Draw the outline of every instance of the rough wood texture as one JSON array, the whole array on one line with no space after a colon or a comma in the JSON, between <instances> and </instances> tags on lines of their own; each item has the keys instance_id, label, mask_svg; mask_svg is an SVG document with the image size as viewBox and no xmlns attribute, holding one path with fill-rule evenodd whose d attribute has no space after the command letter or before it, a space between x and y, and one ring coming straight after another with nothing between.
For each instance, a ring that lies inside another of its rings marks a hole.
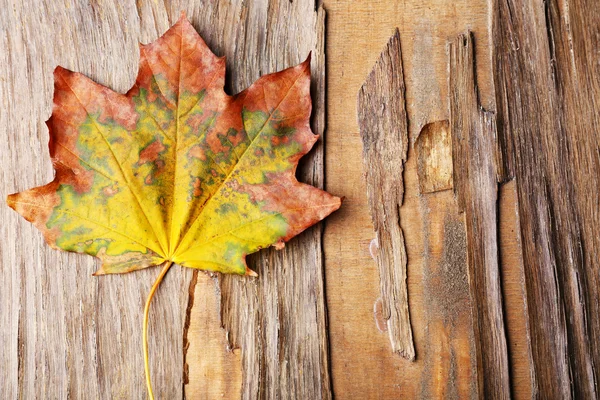
<instances>
[{"instance_id":1,"label":"rough wood texture","mask_svg":"<svg viewBox=\"0 0 600 400\"><path fill-rule=\"evenodd\" d=\"M425 124L448 119L447 95L448 61L446 46L448 39L470 28L478 34L476 44L478 81L484 107L493 106L489 57L487 1L472 0L338 1L324 0L327 11L327 109L326 181L328 190L345 197L343 207L326 220L324 240L327 294L333 389L336 398L395 399L424 399L433 398L464 399L477 398L474 350L466 259L464 217L458 211L452 190L420 194L415 143ZM380 296L379 271L369 252L369 245L373 237L373 226L370 216L362 161L362 142L355 114L357 93L396 27L400 30L408 121L409 147L403 175L404 199L400 214L407 255L408 288L411 323L417 358L412 363L391 352L388 332L381 332L376 325L373 302Z\"/></svg>"},{"instance_id":2,"label":"rough wood texture","mask_svg":"<svg viewBox=\"0 0 600 400\"><path fill-rule=\"evenodd\" d=\"M321 240L322 229L320 225L308 230L287 244L283 251L265 250L249 258L250 267L260 275L257 279L225 275L221 278L221 317L231 348L240 348L242 371L242 399L296 398L327 399L331 397L329 369ZM325 68L324 49L325 11L312 0L300 0L292 2L276 0L244 1L203 2L189 14L193 21L200 21L199 31L218 55L226 55L231 76L229 83L229 91L237 92L248 86L261 75L283 69L301 62L312 52L313 100L312 130L323 137L324 131ZM323 188L323 147L319 143L304 159L298 170L299 180ZM189 382L202 378L203 370L200 364L190 362ZM195 392L191 385L188 391L189 397L203 397L205 392ZM196 360L206 355L200 351L187 357ZM203 321L192 319L189 333ZM195 296L207 296L200 286L195 292ZM189 341L204 340L188 335Z\"/></svg>"},{"instance_id":3,"label":"rough wood texture","mask_svg":"<svg viewBox=\"0 0 600 400\"><path fill-rule=\"evenodd\" d=\"M496 127L493 113L484 111L478 103L474 67L474 50L472 35L468 33L459 36L449 44L449 98L452 147L454 188L460 210L465 212L466 221L469 279L473 309L473 320L478 366L477 372L480 398L510 399L509 366L502 303L502 296L499 267L497 201L497 181L495 161L495 148Z\"/></svg>"},{"instance_id":4,"label":"rough wood texture","mask_svg":"<svg viewBox=\"0 0 600 400\"><path fill-rule=\"evenodd\" d=\"M600 287L599 185L600 181L600 116L597 102L600 95L600 67L597 61L599 42L600 11L596 2L583 0L544 1L494 0L493 5L492 33L494 42L493 68L499 124L499 146L502 151L504 176L516 176L516 182L529 324L531 332L533 390L536 397L552 399L598 398L600 348L596 343L600 329L600 305L598 298Z\"/></svg>"},{"instance_id":5,"label":"rough wood texture","mask_svg":"<svg viewBox=\"0 0 600 400\"><path fill-rule=\"evenodd\" d=\"M5 399L26 398L138 398L145 395L141 334L143 303L158 272L156 268L118 276L92 277L96 262L93 258L52 250L44 244L40 233L6 206L1 206L0 211L2 239L0 281L0 364L0 394ZM109 87L124 93L133 83L139 62L138 41L147 42L155 39L170 26L168 18L158 19L139 14L134 1L124 4L113 2L71 4L63 1L46 2L44 6L35 1L15 1L1 4L0 23L3 33L0 43L0 96L3 110L0 114L1 196L48 182L52 175L47 146L48 134L44 123L51 111L54 66L59 65L80 72ZM182 337L191 271L175 267L166 278L153 302L150 318L150 357L157 398L181 398L183 386L183 362Z\"/></svg>"},{"instance_id":6,"label":"rough wood texture","mask_svg":"<svg viewBox=\"0 0 600 400\"><path fill-rule=\"evenodd\" d=\"M400 208L403 202L404 192L403 172L408 150L407 120L404 95L405 91L399 30L396 30L358 93L358 117L363 146L363 158L370 210L376 235L374 257L379 267L382 315L386 322L392 350L407 359L414 360L415 353L410 322L407 287L407 258L403 233L400 223Z\"/></svg>"}]
</instances>

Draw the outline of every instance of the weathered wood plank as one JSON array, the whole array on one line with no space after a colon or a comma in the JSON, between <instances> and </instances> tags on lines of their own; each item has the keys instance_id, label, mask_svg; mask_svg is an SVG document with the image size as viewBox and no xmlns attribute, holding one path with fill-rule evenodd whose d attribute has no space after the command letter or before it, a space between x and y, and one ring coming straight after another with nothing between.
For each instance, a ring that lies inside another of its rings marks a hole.
<instances>
[{"instance_id":1,"label":"weathered wood plank","mask_svg":"<svg viewBox=\"0 0 600 400\"><path fill-rule=\"evenodd\" d=\"M315 226L289 242L283 251L265 250L249 258L249 264L260 276L256 279L233 276L220 277L221 320L232 348L240 348L242 369L241 392L244 399L287 398L325 399L331 398L321 240L322 226ZM324 131L325 67L324 59L325 12L316 2L309 0L294 1L264 0L250 2L239 1L200 2L200 6L189 14L201 34L218 54L227 56L229 76L228 86L229 92L237 92L248 86L263 74L277 71L302 62L312 51L313 101L312 130L323 137ZM299 180L319 187L323 187L323 146L319 143L303 161L298 171ZM205 373L200 363L190 361L209 356L202 351L203 338L190 336L190 332L196 332L203 319L193 319L187 336L190 342L198 341L197 352L188 353L189 381L202 380ZM187 390L189 397L204 397L207 393L190 383ZM201 286L194 291L194 303L208 295ZM221 380L230 381L233 377L222 375Z\"/></svg>"},{"instance_id":2,"label":"weathered wood plank","mask_svg":"<svg viewBox=\"0 0 600 400\"><path fill-rule=\"evenodd\" d=\"M146 394L141 341L141 329L144 300L158 272L155 268L119 276L91 277L97 266L91 257L58 252L47 247L36 230L7 207L0 207L2 237L1 252L0 313L2 320L0 357L3 367L0 376L0 392L4 398L141 398ZM51 181L52 173L47 147L48 134L44 123L51 111L54 66L60 65L85 74L108 87L124 92L131 86L136 75L139 56L138 41L147 42L155 39L170 26L168 19L140 16L134 2L73 3L62 1L40 3L35 1L8 1L0 9L0 25L3 31L0 41L0 88L2 107L0 115L0 184L2 196ZM183 385L182 367L183 362L182 337L191 271L178 268L171 271L159 290L152 307L150 319L150 356L157 398L181 398Z\"/></svg>"},{"instance_id":3,"label":"weathered wood plank","mask_svg":"<svg viewBox=\"0 0 600 400\"><path fill-rule=\"evenodd\" d=\"M494 115L482 109L478 101L474 65L474 48L472 35L468 33L459 36L449 43L449 91L450 125L452 140L453 173L454 189L460 210L465 212L466 221L469 280L473 310L473 319L478 366L477 371L480 398L507 399L511 398L507 347L505 332L499 265L497 199L497 183L495 149L496 128Z\"/></svg>"},{"instance_id":4,"label":"weathered wood plank","mask_svg":"<svg viewBox=\"0 0 600 400\"><path fill-rule=\"evenodd\" d=\"M451 190L428 194L420 197L420 206L428 210L423 216L422 229L425 253L423 274L421 278L423 282L424 321L426 338L423 345L424 367L421 376L419 398L450 399L475 399L478 395L475 349L471 312L471 300L469 294L469 281L467 264L466 237L463 214L459 213ZM409 266L417 260L409 250ZM414 209L408 208L404 214L414 213ZM407 224L407 230L417 227L413 224ZM406 206L411 206L409 198Z\"/></svg>"},{"instance_id":5,"label":"weathered wood plank","mask_svg":"<svg viewBox=\"0 0 600 400\"><path fill-rule=\"evenodd\" d=\"M598 299L600 288L600 238L596 230L600 222L599 205L600 162L598 149L600 126L597 99L600 94L600 71L595 54L599 48L598 33L600 14L596 2L583 0L545 1L494 0L493 5L492 32L494 44L493 67L498 115L500 147L503 155L503 167L506 176L516 176L521 238L533 361L534 395L544 398L597 398L599 380L597 367L600 363L600 349L594 343L600 330L600 306Z\"/></svg>"},{"instance_id":6,"label":"weathered wood plank","mask_svg":"<svg viewBox=\"0 0 600 400\"><path fill-rule=\"evenodd\" d=\"M407 282L407 258L403 233L400 223L400 208L403 202L404 191L403 172L408 150L408 141L407 120L404 95L405 91L399 30L396 30L358 93L358 117L363 146L363 159L370 210L376 235L374 257L379 267L382 314L387 326L392 351L410 360L414 360L415 355L408 303Z\"/></svg>"},{"instance_id":7,"label":"weathered wood plank","mask_svg":"<svg viewBox=\"0 0 600 400\"><path fill-rule=\"evenodd\" d=\"M36 95L42 92L49 100L53 65L58 63L87 74L103 83L122 91L131 84L137 67L137 40L145 42L155 39L184 11L216 52L229 56L230 89L240 90L262 74L298 64L313 50L314 106L313 131L322 134L324 126L324 13L311 2L221 2L198 2L185 5L149 2L128 3L82 4L70 8L55 2L45 10L23 4L3 8L2 21L10 34L3 42L4 68L11 67L2 83L7 113L2 113L6 147L3 151L4 194L48 180L51 171L46 164L43 170L33 160L47 158L44 140L37 140L36 129L43 135L42 123L51 103ZM103 277L101 282L88 276L94 270L92 260L50 251L38 240L30 243L35 234L27 231L27 237L16 236L14 247L3 246L3 265L15 265L19 259L23 269L4 269L6 290L2 290L3 317L12 329L1 331L11 346L3 347L2 357L11 372L0 383L1 393L20 393L26 397L58 397L87 395L100 398L135 397L145 392L138 331L144 297L155 272L144 272L124 277ZM269 269L263 261L265 290L254 281L252 300L261 290L263 296L252 324L236 312L244 303L231 291L222 297L231 307L227 322L232 341L239 343L245 340L266 352L255 352L247 345L245 395L263 393L266 389L291 395L295 392L313 398L330 397L320 241L321 228L315 227L291 243L287 251L263 256L265 261L278 257L277 265L283 266L278 279L269 279ZM153 376L158 397L175 398L182 396L183 376L182 339L191 340L185 329L188 292L192 272L172 270L159 291L151 313L150 342ZM322 187L322 148L318 145L300 170L300 179ZM6 210L7 216L6 237L15 237L15 228L29 230ZM14 180L11 165L34 165ZM71 26L70 21L78 21L78 28L68 30L57 27ZM262 332L267 335L248 338L245 332ZM58 264L58 271L45 270L42 266ZM237 281L239 297L247 282ZM34 148L24 143L34 134ZM27 96L19 96L16 89L29 91ZM290 12L297 16L294 23L289 23ZM45 297L59 299L46 305ZM79 268L73 266L74 260L84 265ZM256 379L257 366L263 379ZM46 340L39 340L40 328ZM279 290L277 303L272 295ZM303 368L311 373L297 374ZM29 82L32 69L36 76ZM284 327L297 327L286 332Z\"/></svg>"},{"instance_id":8,"label":"weathered wood plank","mask_svg":"<svg viewBox=\"0 0 600 400\"><path fill-rule=\"evenodd\" d=\"M474 384L475 364L467 270L463 215L459 213L452 192L448 190L421 194L417 174L417 159L415 142L424 126L431 122L448 119L446 41L468 28L477 32L478 75L483 105L492 106L491 77L489 73L489 45L487 41L488 1L421 0L354 2L324 0L327 11L327 51L328 67L326 172L327 190L345 196L344 206L326 220L324 236L327 280L327 298L334 392L337 398L355 398L359 392L362 398L477 398L477 388ZM407 266L410 315L417 360L410 362L391 352L388 333L379 331L373 304L380 295L379 271L369 252L373 231L365 185L361 138L355 115L357 93L395 28L399 26L402 47L409 139L408 157L404 167L404 201L400 211L408 262Z\"/></svg>"}]
</instances>

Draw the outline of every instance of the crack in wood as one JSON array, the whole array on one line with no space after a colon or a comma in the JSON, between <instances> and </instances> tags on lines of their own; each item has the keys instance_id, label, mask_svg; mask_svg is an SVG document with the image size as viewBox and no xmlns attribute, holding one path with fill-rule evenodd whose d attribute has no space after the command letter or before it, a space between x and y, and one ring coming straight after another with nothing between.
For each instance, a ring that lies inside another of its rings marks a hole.
<instances>
[{"instance_id":1,"label":"crack in wood","mask_svg":"<svg viewBox=\"0 0 600 400\"><path fill-rule=\"evenodd\" d=\"M191 318L192 310L194 303L194 299L196 286L198 281L198 275L199 271L195 270L193 272L188 291L188 300L185 315L183 330L183 373L182 398L185 398L185 385L189 384L189 366L187 360L187 355L190 344L188 337L189 330L191 322Z\"/></svg>"}]
</instances>

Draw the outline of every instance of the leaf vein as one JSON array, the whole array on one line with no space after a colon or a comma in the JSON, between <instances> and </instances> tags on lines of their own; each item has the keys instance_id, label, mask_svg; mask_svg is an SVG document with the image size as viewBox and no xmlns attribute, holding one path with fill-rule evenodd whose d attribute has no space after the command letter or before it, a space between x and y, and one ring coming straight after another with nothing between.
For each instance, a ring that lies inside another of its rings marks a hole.
<instances>
[{"instance_id":1,"label":"leaf vein","mask_svg":"<svg viewBox=\"0 0 600 400\"><path fill-rule=\"evenodd\" d=\"M226 177L205 202L202 206L202 210L195 218L193 222L189 226L186 232L179 242L178 247L183 243L185 239L196 223L206 206L213 199L220 189L228 180L239 165L243 157L248 153L248 149L255 143L258 137L262 134L265 127L270 121L273 115L289 95L292 89L296 84L302 75L300 72L288 89L286 93L269 115L269 118L264 122L259 131L253 139L251 139L249 144L243 152L236 163L234 164ZM175 249L175 253L179 249Z\"/></svg>"},{"instance_id":2,"label":"leaf vein","mask_svg":"<svg viewBox=\"0 0 600 400\"><path fill-rule=\"evenodd\" d=\"M129 236L115 229L105 225L95 220L90 219L78 214L74 213L69 210L55 209L51 206L45 205L41 205L34 203L18 201L16 203L38 208L43 209L53 209L53 212L61 213L75 217L108 230L108 231L113 232L131 241L160 255L160 251L158 251L150 245L141 243L140 241Z\"/></svg>"},{"instance_id":3,"label":"leaf vein","mask_svg":"<svg viewBox=\"0 0 600 400\"><path fill-rule=\"evenodd\" d=\"M117 164L125 182L127 186L133 195L137 205L144 216L150 227L158 244L159 244L162 249L162 246L159 239L155 229L148 217L137 196L131 187L131 185L126 176L124 172L123 168L121 164L116 156L112 147L108 141L94 118L92 118L89 112L83 103L79 98L76 93L67 81L63 79L64 83L67 85L78 101L83 109L86 113L91 119L97 131L103 139L107 146L112 156Z\"/></svg>"},{"instance_id":4,"label":"leaf vein","mask_svg":"<svg viewBox=\"0 0 600 400\"><path fill-rule=\"evenodd\" d=\"M247 226L255 223L260 222L266 219L273 218L279 216L283 214L282 212L277 212L247 222L224 233L214 236L203 242L191 247L181 254L184 254L197 248L199 248L209 243L213 242L222 237L229 235L233 235L233 233ZM303 211L309 209L321 208L325 208L333 206L338 203L332 203L330 204L323 204L315 206L309 206L301 208L286 210L289 212Z\"/></svg>"}]
</instances>

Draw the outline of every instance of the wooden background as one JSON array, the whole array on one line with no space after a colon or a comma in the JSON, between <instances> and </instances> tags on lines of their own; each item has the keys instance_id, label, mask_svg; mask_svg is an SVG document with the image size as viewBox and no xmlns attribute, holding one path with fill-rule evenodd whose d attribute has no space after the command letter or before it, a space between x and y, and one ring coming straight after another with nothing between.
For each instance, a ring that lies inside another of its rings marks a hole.
<instances>
[{"instance_id":1,"label":"wooden background","mask_svg":"<svg viewBox=\"0 0 600 400\"><path fill-rule=\"evenodd\" d=\"M598 285L600 141L597 99L600 92L600 13L594 0L435 0L359 1L345 0L167 1L4 1L0 1L0 192L2 196L51 180L45 123L51 111L52 71L57 64L83 73L122 93L131 86L138 66L137 41L150 42L163 33L184 11L217 54L228 54L228 90L239 90L260 75L298 63L313 49L314 101L313 129L325 138L302 168L302 178L346 198L341 209L279 254L265 252L253 260L261 275L258 282L227 280L173 267L152 303L150 343L154 387L158 398L512 398L597 398L599 351L596 338L600 328ZM122 276L90 277L96 266L92 258L49 250L36 230L4 206L0 210L0 397L5 398L146 398L140 336L143 301L158 272L152 269ZM407 118L408 155L403 167L404 199L398 215L406 246L408 302L416 358L413 363L392 352L380 291L380 273L369 251L374 234L368 205L356 104L358 91L397 27L400 37ZM497 122L481 125L481 115Z\"/></svg>"}]
</instances>

